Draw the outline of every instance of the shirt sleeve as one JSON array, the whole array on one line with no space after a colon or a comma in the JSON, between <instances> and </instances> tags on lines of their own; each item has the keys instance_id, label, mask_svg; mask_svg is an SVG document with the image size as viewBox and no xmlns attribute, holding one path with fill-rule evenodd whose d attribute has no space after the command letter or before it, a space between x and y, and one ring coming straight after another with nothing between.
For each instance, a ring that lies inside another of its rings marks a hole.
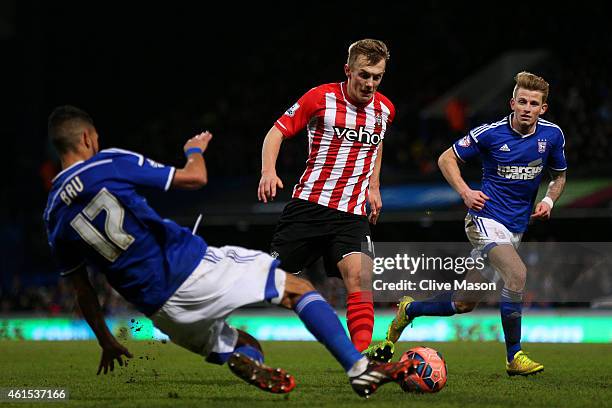
<instances>
[{"instance_id":1,"label":"shirt sleeve","mask_svg":"<svg viewBox=\"0 0 612 408\"><path fill-rule=\"evenodd\" d=\"M318 88L313 88L305 94L294 104L275 122L275 126L285 137L289 138L294 136L304 128L310 120L320 105L322 95Z\"/></svg>"},{"instance_id":2,"label":"shirt sleeve","mask_svg":"<svg viewBox=\"0 0 612 408\"><path fill-rule=\"evenodd\" d=\"M467 135L460 139L455 142L452 146L453 150L455 154L461 161L466 162L480 155L480 150L477 143L469 132Z\"/></svg>"},{"instance_id":3,"label":"shirt sleeve","mask_svg":"<svg viewBox=\"0 0 612 408\"><path fill-rule=\"evenodd\" d=\"M394 120L396 115L396 110L394 105L392 104L390 104L390 112L388 118L388 122L387 124L389 127Z\"/></svg>"},{"instance_id":4,"label":"shirt sleeve","mask_svg":"<svg viewBox=\"0 0 612 408\"><path fill-rule=\"evenodd\" d=\"M552 146L549 158L547 165L551 170L558 171L563 171L567 169L567 164L564 149L565 143L565 139L563 134L561 130L559 130L559 134L557 140Z\"/></svg>"},{"instance_id":5,"label":"shirt sleeve","mask_svg":"<svg viewBox=\"0 0 612 408\"><path fill-rule=\"evenodd\" d=\"M395 118L396 114L396 109L393 103L387 98L381 95L381 97L380 104L383 111L388 111L387 118L387 128L391 125Z\"/></svg>"},{"instance_id":6,"label":"shirt sleeve","mask_svg":"<svg viewBox=\"0 0 612 408\"><path fill-rule=\"evenodd\" d=\"M150 187L166 191L170 188L175 172L175 168L171 166L167 166L163 165L136 153L127 153L113 159L113 163L118 177L131 183L137 186Z\"/></svg>"}]
</instances>

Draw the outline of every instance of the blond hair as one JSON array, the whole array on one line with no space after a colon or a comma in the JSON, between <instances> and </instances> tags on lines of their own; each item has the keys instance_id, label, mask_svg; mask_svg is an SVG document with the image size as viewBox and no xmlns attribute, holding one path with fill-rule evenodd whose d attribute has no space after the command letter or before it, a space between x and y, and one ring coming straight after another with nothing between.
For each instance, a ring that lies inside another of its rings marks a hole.
<instances>
[{"instance_id":1,"label":"blond hair","mask_svg":"<svg viewBox=\"0 0 612 408\"><path fill-rule=\"evenodd\" d=\"M515 76L515 80L516 84L513 91L513 97L517 98L516 97L517 92L519 88L528 90L541 92L543 95L542 99L542 103L546 103L548 97L549 89L549 84L541 77L525 71L522 71Z\"/></svg>"},{"instance_id":2,"label":"blond hair","mask_svg":"<svg viewBox=\"0 0 612 408\"><path fill-rule=\"evenodd\" d=\"M349 67L353 66L359 55L363 55L369 64L375 65L383 59L389 61L390 55L387 47L383 41L372 39L362 39L351 44L348 49L348 54L347 63Z\"/></svg>"}]
</instances>

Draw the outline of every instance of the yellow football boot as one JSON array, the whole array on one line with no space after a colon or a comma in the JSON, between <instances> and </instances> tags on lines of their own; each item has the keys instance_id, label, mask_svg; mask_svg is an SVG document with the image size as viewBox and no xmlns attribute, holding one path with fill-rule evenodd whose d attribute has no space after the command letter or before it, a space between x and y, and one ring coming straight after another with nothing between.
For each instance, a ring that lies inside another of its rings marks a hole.
<instances>
[{"instance_id":1,"label":"yellow football boot","mask_svg":"<svg viewBox=\"0 0 612 408\"><path fill-rule=\"evenodd\" d=\"M394 354L394 344L399 338L406 326L412 322L412 319L408 318L406 314L406 309L409 304L415 300L412 297L406 296L401 298L398 304L398 310L396 315L388 328L386 339L380 343L374 344L367 348L362 354L369 358L371 360L379 362L390 362Z\"/></svg>"},{"instance_id":2,"label":"yellow football boot","mask_svg":"<svg viewBox=\"0 0 612 408\"><path fill-rule=\"evenodd\" d=\"M369 359L369 360L382 363L386 363L391 362L392 358L394 354L394 343L386 340L376 344L373 344L361 353Z\"/></svg>"},{"instance_id":3,"label":"yellow football boot","mask_svg":"<svg viewBox=\"0 0 612 408\"><path fill-rule=\"evenodd\" d=\"M398 310L395 317L389 326L387 331L386 340L396 344L403 331L413 320L406 315L406 308L415 300L409 296L405 296L400 299L398 305Z\"/></svg>"},{"instance_id":4,"label":"yellow football boot","mask_svg":"<svg viewBox=\"0 0 612 408\"><path fill-rule=\"evenodd\" d=\"M506 370L508 375L511 376L519 375L526 376L530 375L535 374L544 370L544 366L541 364L534 361L527 356L528 355L521 350L514 355L514 359L510 363L506 363Z\"/></svg>"}]
</instances>

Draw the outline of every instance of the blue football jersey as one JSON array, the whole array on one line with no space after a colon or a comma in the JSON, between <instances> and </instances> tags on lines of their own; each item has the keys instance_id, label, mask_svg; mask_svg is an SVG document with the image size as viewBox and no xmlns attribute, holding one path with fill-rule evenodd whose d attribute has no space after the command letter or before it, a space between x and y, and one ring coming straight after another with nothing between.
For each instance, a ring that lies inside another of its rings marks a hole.
<instances>
[{"instance_id":1,"label":"blue football jersey","mask_svg":"<svg viewBox=\"0 0 612 408\"><path fill-rule=\"evenodd\" d=\"M539 118L534 132L528 135L522 135L511 127L512 114L497 122L483 125L473 129L464 137L453 144L453 150L460 160L467 161L477 156L481 156L483 169L482 190L490 198L481 211L469 210L471 214L494 219L502 224L512 232L524 232L527 228L530 216L537 194L544 168L560 171L566 170L567 166L564 151L565 140L562 130L553 123Z\"/></svg>"},{"instance_id":2,"label":"blue football jersey","mask_svg":"<svg viewBox=\"0 0 612 408\"><path fill-rule=\"evenodd\" d=\"M62 275L67 275L85 265L105 274L110 285L126 299L147 315L151 315L160 308L194 270L204 255L207 246L204 240L170 220L161 218L136 191L140 187L152 187L168 191L176 169L161 165L139 154L119 149L107 149L100 152L88 160L76 163L64 170L54 178L44 215L49 243Z\"/></svg>"}]
</instances>

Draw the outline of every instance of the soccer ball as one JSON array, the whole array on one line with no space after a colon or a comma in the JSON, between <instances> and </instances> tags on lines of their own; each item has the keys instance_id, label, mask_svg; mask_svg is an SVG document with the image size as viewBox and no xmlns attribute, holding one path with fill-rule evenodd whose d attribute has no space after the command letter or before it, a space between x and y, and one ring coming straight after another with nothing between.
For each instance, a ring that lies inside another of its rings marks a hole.
<instances>
[{"instance_id":1,"label":"soccer ball","mask_svg":"<svg viewBox=\"0 0 612 408\"><path fill-rule=\"evenodd\" d=\"M434 393L439 391L445 386L447 379L447 368L445 360L439 352L434 349L427 347L416 347L407 351L400 357L400 362L408 359L417 361L416 372L406 377L400 384L402 389L406 392L419 392Z\"/></svg>"}]
</instances>

